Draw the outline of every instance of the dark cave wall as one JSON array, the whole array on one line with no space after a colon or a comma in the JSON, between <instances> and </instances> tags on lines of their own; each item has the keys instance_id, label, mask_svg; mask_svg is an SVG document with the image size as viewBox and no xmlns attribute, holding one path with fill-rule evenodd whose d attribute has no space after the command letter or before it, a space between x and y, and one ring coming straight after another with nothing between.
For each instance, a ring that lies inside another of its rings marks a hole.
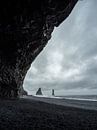
<instances>
[{"instance_id":1,"label":"dark cave wall","mask_svg":"<svg viewBox=\"0 0 97 130\"><path fill-rule=\"evenodd\" d=\"M70 13L77 2L78 0L26 0L13 0L8 1L2 0L0 2L0 97L17 97L19 94L20 85L21 86L23 85L23 81L27 72L28 68L29 69L32 62L43 49L51 37L51 33L53 32L55 25L57 28L61 22L67 18Z\"/></svg>"}]
</instances>

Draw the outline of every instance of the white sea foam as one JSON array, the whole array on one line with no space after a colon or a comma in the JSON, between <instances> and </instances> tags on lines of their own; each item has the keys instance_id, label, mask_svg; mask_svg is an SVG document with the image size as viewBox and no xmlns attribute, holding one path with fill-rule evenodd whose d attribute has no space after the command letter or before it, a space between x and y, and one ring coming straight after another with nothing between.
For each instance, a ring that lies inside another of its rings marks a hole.
<instances>
[{"instance_id":1,"label":"white sea foam","mask_svg":"<svg viewBox=\"0 0 97 130\"><path fill-rule=\"evenodd\" d=\"M74 100L78 100L91 101L97 101L97 99L90 99L80 98L76 98L66 97L62 98L65 99L69 99Z\"/></svg>"},{"instance_id":2,"label":"white sea foam","mask_svg":"<svg viewBox=\"0 0 97 130\"><path fill-rule=\"evenodd\" d=\"M54 98L63 99L63 97L52 96L42 95L34 95L35 97L39 97L50 98Z\"/></svg>"},{"instance_id":3,"label":"white sea foam","mask_svg":"<svg viewBox=\"0 0 97 130\"><path fill-rule=\"evenodd\" d=\"M34 95L32 96L43 98L41 97L45 98L58 99L64 99L77 100L90 101L97 101L97 99L84 98L76 97L68 97L62 96L64 97L58 96L54 96L42 95Z\"/></svg>"}]
</instances>

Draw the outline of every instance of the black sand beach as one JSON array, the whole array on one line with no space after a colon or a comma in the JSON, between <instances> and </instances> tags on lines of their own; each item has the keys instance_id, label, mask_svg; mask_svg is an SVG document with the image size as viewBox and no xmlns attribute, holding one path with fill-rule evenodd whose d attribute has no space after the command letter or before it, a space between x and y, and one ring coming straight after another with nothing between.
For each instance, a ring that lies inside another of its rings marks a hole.
<instances>
[{"instance_id":1,"label":"black sand beach","mask_svg":"<svg viewBox=\"0 0 97 130\"><path fill-rule=\"evenodd\" d=\"M85 100L69 99L58 97L53 97L55 96L50 97L36 96L23 96L23 98L37 100L35 101L40 101L48 103L53 104L64 106L73 107L85 109L90 110L97 110L97 101L93 101L89 100L90 101Z\"/></svg>"},{"instance_id":2,"label":"black sand beach","mask_svg":"<svg viewBox=\"0 0 97 130\"><path fill-rule=\"evenodd\" d=\"M9 130L7 129L14 130L97 130L97 110L91 109L92 110L88 109L77 108L73 106L74 103L73 102L69 100L64 100L72 103L72 106L74 107L63 105L57 105L54 103L46 103L46 100L45 102L36 100L34 99L19 99L15 100L15 99L13 100L0 100L0 130ZM47 100L51 101L50 100L54 101L55 100L49 99ZM58 100L59 99L55 99L57 103Z\"/></svg>"}]
</instances>

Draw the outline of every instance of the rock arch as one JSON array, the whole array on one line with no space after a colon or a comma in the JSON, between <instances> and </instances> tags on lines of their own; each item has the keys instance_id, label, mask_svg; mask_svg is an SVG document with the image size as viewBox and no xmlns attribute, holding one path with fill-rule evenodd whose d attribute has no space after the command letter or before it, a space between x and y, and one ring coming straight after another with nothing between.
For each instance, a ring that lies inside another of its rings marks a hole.
<instances>
[{"instance_id":1,"label":"rock arch","mask_svg":"<svg viewBox=\"0 0 97 130\"><path fill-rule=\"evenodd\" d=\"M55 26L58 27L61 22L67 18L70 13L77 2L79 0L33 0L35 1L29 0L12 0L8 1L2 0L0 2L0 97L18 97L19 93L20 86L24 85L23 84L23 81L28 70L29 69L32 62L43 49L51 37L51 33L52 33Z\"/></svg>"}]
</instances>

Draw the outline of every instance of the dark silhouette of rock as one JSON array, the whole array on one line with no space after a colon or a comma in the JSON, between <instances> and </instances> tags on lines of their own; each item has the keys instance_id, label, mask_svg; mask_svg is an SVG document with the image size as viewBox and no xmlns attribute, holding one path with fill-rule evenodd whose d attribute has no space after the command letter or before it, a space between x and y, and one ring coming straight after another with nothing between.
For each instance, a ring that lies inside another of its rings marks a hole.
<instances>
[{"instance_id":1,"label":"dark silhouette of rock","mask_svg":"<svg viewBox=\"0 0 97 130\"><path fill-rule=\"evenodd\" d=\"M27 91L25 90L24 89L22 85L19 90L19 94L20 96L27 95L28 95Z\"/></svg>"},{"instance_id":2,"label":"dark silhouette of rock","mask_svg":"<svg viewBox=\"0 0 97 130\"><path fill-rule=\"evenodd\" d=\"M55 96L54 89L52 89L52 96Z\"/></svg>"},{"instance_id":3,"label":"dark silhouette of rock","mask_svg":"<svg viewBox=\"0 0 97 130\"><path fill-rule=\"evenodd\" d=\"M22 95L28 95L27 91L25 89L22 93Z\"/></svg>"},{"instance_id":4,"label":"dark silhouette of rock","mask_svg":"<svg viewBox=\"0 0 97 130\"><path fill-rule=\"evenodd\" d=\"M0 97L17 97L19 96L19 92L20 86L22 86L26 74L31 65L31 64L37 56L43 49L51 37L51 33L53 32L55 26L59 26L60 23L67 18L70 13L77 2L79 0L26 0L1 0L0 3Z\"/></svg>"},{"instance_id":5,"label":"dark silhouette of rock","mask_svg":"<svg viewBox=\"0 0 97 130\"><path fill-rule=\"evenodd\" d=\"M43 95L41 89L40 87L36 93L36 95Z\"/></svg>"}]
</instances>

